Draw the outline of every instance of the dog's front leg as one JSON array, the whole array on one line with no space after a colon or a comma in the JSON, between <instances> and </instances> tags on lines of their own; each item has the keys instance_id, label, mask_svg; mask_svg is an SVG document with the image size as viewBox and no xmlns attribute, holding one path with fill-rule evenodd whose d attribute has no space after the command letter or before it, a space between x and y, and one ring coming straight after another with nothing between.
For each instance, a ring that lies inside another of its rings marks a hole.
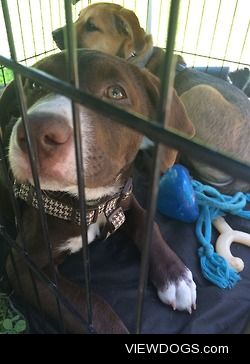
<instances>
[{"instance_id":1,"label":"dog's front leg","mask_svg":"<svg viewBox=\"0 0 250 364\"><path fill-rule=\"evenodd\" d=\"M170 248L161 235L158 225L154 221L152 236L152 240L150 245L149 260L149 275L152 282L157 289L159 297L164 303L169 304L175 309L182 310L186 310L191 313L192 309L196 307L196 286L193 280L191 271L187 268L179 258ZM140 251L142 251L145 242L146 220L146 212L138 203L134 196L132 196L131 207L127 214L126 222L124 225L126 232L133 240Z\"/></svg>"},{"instance_id":2,"label":"dog's front leg","mask_svg":"<svg viewBox=\"0 0 250 364\"><path fill-rule=\"evenodd\" d=\"M57 276L57 287L60 297L62 298L60 307L66 332L78 334L88 332L86 327L87 317L86 292L83 288L66 279L58 273ZM92 300L93 324L94 332L104 334L127 334L128 330L120 319L107 302L99 296L93 293L91 296ZM34 275L34 279L36 284L42 310L50 317L56 320L60 318L55 294L50 287L40 280ZM22 284L22 292L20 292L24 297L26 301L32 305L37 307L38 305L34 291L34 287L26 267L25 267L22 274L19 277ZM16 277L8 268L8 274L14 289L18 293L18 287ZM51 278L50 270L45 268L41 271ZM67 302L77 312L73 314L67 307Z\"/></svg>"}]
</instances>

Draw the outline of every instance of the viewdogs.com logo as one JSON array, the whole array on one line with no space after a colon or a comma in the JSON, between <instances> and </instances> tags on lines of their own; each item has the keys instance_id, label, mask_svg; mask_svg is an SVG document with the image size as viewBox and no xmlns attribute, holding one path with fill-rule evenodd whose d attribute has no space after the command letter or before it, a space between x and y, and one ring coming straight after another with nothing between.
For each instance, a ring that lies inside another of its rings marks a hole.
<instances>
[{"instance_id":1,"label":"viewdogs.com logo","mask_svg":"<svg viewBox=\"0 0 250 364\"><path fill-rule=\"evenodd\" d=\"M125 347L128 354L168 354L166 353L173 354L228 354L229 350L228 346L216 346L214 345L210 346L206 345L201 347L199 344L183 344L179 345L174 343L169 345L164 343L158 344L146 344L140 343L142 344L125 344Z\"/></svg>"}]
</instances>

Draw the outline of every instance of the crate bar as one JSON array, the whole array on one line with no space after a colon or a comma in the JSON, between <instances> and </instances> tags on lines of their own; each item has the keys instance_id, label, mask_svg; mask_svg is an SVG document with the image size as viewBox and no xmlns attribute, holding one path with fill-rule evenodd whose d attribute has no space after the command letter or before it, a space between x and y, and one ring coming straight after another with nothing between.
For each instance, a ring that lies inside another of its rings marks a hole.
<instances>
[{"instance_id":1,"label":"crate bar","mask_svg":"<svg viewBox=\"0 0 250 364\"><path fill-rule=\"evenodd\" d=\"M211 60L211 55L213 48L215 37L217 29L218 23L221 7L221 0L219 2L219 4L216 17L215 24L213 31L212 39L210 45L209 53L207 58L207 62L206 73L208 70L209 64L210 58Z\"/></svg>"},{"instance_id":2,"label":"crate bar","mask_svg":"<svg viewBox=\"0 0 250 364\"><path fill-rule=\"evenodd\" d=\"M161 20L160 18L158 22L157 33L157 44L159 40L160 28L161 24ZM162 0L161 0L160 5L160 10L159 14L162 14Z\"/></svg>"},{"instance_id":3,"label":"crate bar","mask_svg":"<svg viewBox=\"0 0 250 364\"><path fill-rule=\"evenodd\" d=\"M230 28L229 33L227 40L226 46L224 54L224 58L225 60L225 58L227 54L228 49L231 37L234 23L235 17L237 10L238 4L238 0L236 2L236 3L234 11L232 20ZM223 67L224 65L225 61L224 59L222 62L221 71ZM237 63L236 61L235 63Z\"/></svg>"},{"instance_id":4,"label":"crate bar","mask_svg":"<svg viewBox=\"0 0 250 364\"><path fill-rule=\"evenodd\" d=\"M250 21L249 21L246 32L243 43L239 59L238 67L241 63L241 62L244 50L248 36L249 31L250 27Z\"/></svg>"},{"instance_id":5,"label":"crate bar","mask_svg":"<svg viewBox=\"0 0 250 364\"><path fill-rule=\"evenodd\" d=\"M30 0L28 0L29 4L29 12L31 24L32 32L32 38L33 42L34 52L37 53L36 46L36 44L34 32L34 26L32 17L32 13Z\"/></svg>"},{"instance_id":6,"label":"crate bar","mask_svg":"<svg viewBox=\"0 0 250 364\"><path fill-rule=\"evenodd\" d=\"M137 131L151 139L157 142L165 144L173 148L178 150L184 154L188 153L193 158L208 164L240 179L250 181L250 166L240 161L234 159L221 152L217 152L211 148L200 143L196 138L188 139L181 133L171 129L164 129L156 122L148 119L141 115L135 113L131 113L111 104L75 88L68 83L58 79L44 72L26 67L12 60L0 55L0 63L20 73L24 76L32 79L42 84L51 90L59 93L72 99L76 102L96 111L97 104L99 112L110 117L115 121ZM116 119L118 116L119 120Z\"/></svg>"},{"instance_id":7,"label":"crate bar","mask_svg":"<svg viewBox=\"0 0 250 364\"><path fill-rule=\"evenodd\" d=\"M34 147L33 142L30 136L28 125L27 109L24 95L22 82L20 73L15 72L14 77L18 100L19 105L22 117L23 127L24 125L25 136L27 143L28 154L32 172L32 176L34 181L34 185L36 189L39 210L40 220L42 228L44 241L47 248L48 253L49 263L53 276L54 284L57 285L57 281L56 272L53 262L52 253L52 246L49 237L47 222L43 206L40 184L38 176L36 167L37 161L36 151ZM10 50L11 56L13 60L17 60L15 47L13 35L11 25L8 6L6 0L2 0L2 6L5 23ZM63 332L65 332L63 320L60 307L60 303L57 299L58 310Z\"/></svg>"},{"instance_id":8,"label":"crate bar","mask_svg":"<svg viewBox=\"0 0 250 364\"><path fill-rule=\"evenodd\" d=\"M147 11L146 28L146 32L149 34L153 33L152 32L152 15L153 3L152 5L153 1L152 0L148 0L147 5ZM124 4L123 5L124 7Z\"/></svg>"},{"instance_id":9,"label":"crate bar","mask_svg":"<svg viewBox=\"0 0 250 364\"><path fill-rule=\"evenodd\" d=\"M3 171L3 176L7 183L7 187L8 191L10 194L15 213L19 213L20 212L18 208L17 202L14 197L13 190L8 180L8 172L6 160L4 156L5 154L4 146L3 145L1 135L0 137L0 152L1 174ZM23 296L23 287L22 282L20 279L20 275L18 272L13 254L13 253L10 248L10 259L17 281L17 285L19 289ZM3 216L0 212L0 235L1 233L1 228L5 225L5 221ZM28 309L25 304L25 314L29 323L31 323L29 309ZM18 217L20 215L16 215L17 219L16 218L17 223L22 228L21 224L19 224L20 220ZM39 297L35 293L38 304L38 306L40 302ZM22 244L25 250L24 242L22 241ZM29 271L31 277L31 272L29 269ZM33 284L33 288L35 289L35 287ZM0 277L1 280L3 278L1 277ZM22 239L22 235L21 238Z\"/></svg>"},{"instance_id":10,"label":"crate bar","mask_svg":"<svg viewBox=\"0 0 250 364\"><path fill-rule=\"evenodd\" d=\"M201 30L203 22L204 15L206 3L205 4L205 0L203 0L203 2L201 14L199 28L197 33L198 35L196 41L194 54L198 53L197 52L197 51L199 44L201 32ZM195 58L196 58L194 55L193 62L193 68L196 60Z\"/></svg>"},{"instance_id":11,"label":"crate bar","mask_svg":"<svg viewBox=\"0 0 250 364\"><path fill-rule=\"evenodd\" d=\"M199 27L198 32L198 34L195 47L195 55L197 54L197 51L200 39L201 31L203 23L203 20L205 8L205 0L203 0L202 11L200 19ZM193 68L194 66L195 61L196 59L196 55L195 57L194 55L193 62Z\"/></svg>"},{"instance_id":12,"label":"crate bar","mask_svg":"<svg viewBox=\"0 0 250 364\"><path fill-rule=\"evenodd\" d=\"M14 270L17 281L17 285L19 286L20 292L23 292L23 289L22 284L20 278L20 277L16 264L14 256L12 251L10 248L10 260ZM26 319L30 326L32 322L30 311L30 310L26 304L27 303L24 299L25 306L24 304L24 309L25 317ZM29 268L30 276L32 280L32 273ZM0 233L1 235L1 230ZM6 242L6 239L5 240Z\"/></svg>"},{"instance_id":13,"label":"crate bar","mask_svg":"<svg viewBox=\"0 0 250 364\"><path fill-rule=\"evenodd\" d=\"M184 32L182 44L182 48L181 52L183 52L185 45L185 43L187 31L188 22L190 9L190 0L188 0L188 8L186 13L186 17L184 29Z\"/></svg>"},{"instance_id":14,"label":"crate bar","mask_svg":"<svg viewBox=\"0 0 250 364\"><path fill-rule=\"evenodd\" d=\"M22 62L28 61L26 60L31 60L31 59L39 57L43 55L45 55L54 51L58 49L57 48L53 48L49 50L46 50L43 52L37 54L37 53L32 56L28 57L24 59L19 60L20 64Z\"/></svg>"},{"instance_id":15,"label":"crate bar","mask_svg":"<svg viewBox=\"0 0 250 364\"><path fill-rule=\"evenodd\" d=\"M142 254L138 292L138 297L136 317L136 332L138 335L141 331L141 327L145 289L147 283L148 275L149 251L152 238L152 233L156 208L156 202L158 191L160 172L160 159L161 153L160 146L157 142L154 148L153 165L153 172L150 178L150 183L147 208L147 217L145 235L144 239L145 243ZM172 99L172 89L174 74L172 64L172 58L176 33L179 7L179 0L172 0L170 6L169 21L168 26L166 50L165 61L161 71L161 80L163 80L161 87L161 96L159 106L158 119L163 128L170 115L170 107Z\"/></svg>"},{"instance_id":16,"label":"crate bar","mask_svg":"<svg viewBox=\"0 0 250 364\"><path fill-rule=\"evenodd\" d=\"M16 0L16 2L18 13L19 23L20 27L20 31L22 43L22 47L24 58L25 62L27 58L24 42L23 30L23 26L21 18L20 8L19 6L19 2L20 1Z\"/></svg>"},{"instance_id":17,"label":"crate bar","mask_svg":"<svg viewBox=\"0 0 250 364\"><path fill-rule=\"evenodd\" d=\"M246 63L234 61L228 59L216 57L212 56L214 57L210 57L210 59L221 61L225 63L225 62L229 63L236 64L244 66L250 66L250 63ZM191 55L192 55L203 58L207 58L207 56L205 55L199 54L195 54L191 52L183 51L181 51L177 49L173 50L176 52L180 52L184 54Z\"/></svg>"},{"instance_id":18,"label":"crate bar","mask_svg":"<svg viewBox=\"0 0 250 364\"><path fill-rule=\"evenodd\" d=\"M1 74L3 79L3 84L0 85L0 86L4 85L5 87L7 83L6 80L4 70L5 67L4 67L0 65Z\"/></svg>"},{"instance_id":19,"label":"crate bar","mask_svg":"<svg viewBox=\"0 0 250 364\"><path fill-rule=\"evenodd\" d=\"M83 153L81 139L81 128L79 114L79 107L72 99L72 111L74 131L75 151L78 187L80 214L80 220L81 224L80 226L82 239L83 257L83 263L85 282L88 323L88 327L92 327L92 307L90 287L90 266L88 245L86 215L85 187L84 180L83 157ZM73 25L72 16L72 8L71 1L67 0L64 0L65 11L67 30L66 34L67 36L67 46L69 82L79 89L78 61L76 47L76 37Z\"/></svg>"},{"instance_id":20,"label":"crate bar","mask_svg":"<svg viewBox=\"0 0 250 364\"><path fill-rule=\"evenodd\" d=\"M52 32L54 27L53 24L52 8L51 2L50 0L49 2L49 6L50 18L50 22L51 32Z\"/></svg>"},{"instance_id":21,"label":"crate bar","mask_svg":"<svg viewBox=\"0 0 250 364\"><path fill-rule=\"evenodd\" d=\"M11 181L9 176L7 163L6 160L5 154L6 152L3 145L1 135L0 138L0 161L2 166L1 170L1 174L3 171L3 176L7 186L6 187L8 191L13 209L16 219L16 227L17 227L20 234L21 242L22 246L26 253L27 253L27 249L26 242L23 238L24 234L23 233L23 227L21 221L21 215L19 205L14 195ZM35 292L36 300L41 314L43 314L41 306L40 296L39 296L36 283L33 278L33 276L31 271L29 268L29 273L31 278L33 287ZM23 292L23 289L18 275L18 278L17 280L20 291ZM14 257L13 256L12 261L13 262L14 261ZM14 271L16 269L13 264Z\"/></svg>"},{"instance_id":22,"label":"crate bar","mask_svg":"<svg viewBox=\"0 0 250 364\"><path fill-rule=\"evenodd\" d=\"M40 269L38 269L36 265L30 257L29 255L26 255L25 251L20 247L14 239L10 237L3 226L0 226L0 233L10 246L26 259L26 262L29 267L44 285L55 295L56 299L60 301L62 305L80 321L86 329L89 329L86 321L82 316L65 296L60 292L55 284L49 279L47 275L43 273ZM96 332L92 330L92 333L96 333Z\"/></svg>"},{"instance_id":23,"label":"crate bar","mask_svg":"<svg viewBox=\"0 0 250 364\"><path fill-rule=\"evenodd\" d=\"M45 34L44 29L44 21L43 12L41 0L39 0L40 13L41 17L41 25L42 31L43 43L44 53L46 50Z\"/></svg>"}]
</instances>

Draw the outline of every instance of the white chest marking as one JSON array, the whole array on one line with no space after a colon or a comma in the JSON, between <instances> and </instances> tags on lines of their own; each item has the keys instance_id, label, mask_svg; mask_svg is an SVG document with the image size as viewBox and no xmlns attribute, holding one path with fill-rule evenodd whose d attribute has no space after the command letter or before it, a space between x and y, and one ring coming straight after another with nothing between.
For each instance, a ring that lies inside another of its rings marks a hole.
<instances>
[{"instance_id":1,"label":"white chest marking","mask_svg":"<svg viewBox=\"0 0 250 364\"><path fill-rule=\"evenodd\" d=\"M88 238L88 244L89 244L94 241L94 240L100 236L100 231L101 227L105 224L106 220L104 214L101 214L98 218L96 222L97 223L92 224L89 226L87 234ZM67 250L70 254L79 251L82 247L82 237L80 236L76 236L78 237L73 237L69 239L65 242L58 248L60 252Z\"/></svg>"}]
</instances>

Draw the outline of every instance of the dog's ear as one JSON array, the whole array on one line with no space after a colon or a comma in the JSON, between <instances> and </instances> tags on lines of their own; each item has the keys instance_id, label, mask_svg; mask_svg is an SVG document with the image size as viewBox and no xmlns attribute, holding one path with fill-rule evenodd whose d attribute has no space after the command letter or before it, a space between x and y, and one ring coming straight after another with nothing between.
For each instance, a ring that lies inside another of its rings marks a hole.
<instances>
[{"instance_id":1,"label":"dog's ear","mask_svg":"<svg viewBox=\"0 0 250 364\"><path fill-rule=\"evenodd\" d=\"M131 49L128 49L125 53L124 58L128 58L129 54L132 51L140 52L144 48L145 42L146 32L140 27L140 25L139 21L136 15L133 11L123 8L118 12L120 13L116 14L115 15L115 22L118 32L128 36L131 39L132 43L130 46Z\"/></svg>"},{"instance_id":2,"label":"dog's ear","mask_svg":"<svg viewBox=\"0 0 250 364\"><path fill-rule=\"evenodd\" d=\"M15 86L14 81L11 81L6 87L1 97L0 98L0 125L3 135L5 132L5 130L9 123L11 119L19 116L20 114L17 98Z\"/></svg>"},{"instance_id":3,"label":"dog's ear","mask_svg":"<svg viewBox=\"0 0 250 364\"><path fill-rule=\"evenodd\" d=\"M172 98L169 119L167 120L166 127L171 129L176 130L182 133L187 137L193 137L195 133L195 129L191 121L188 116L184 106L182 102L178 96L175 90L173 88L173 93ZM178 154L177 150L164 146L162 146L161 171L163 173L170 167L175 163Z\"/></svg>"},{"instance_id":4,"label":"dog's ear","mask_svg":"<svg viewBox=\"0 0 250 364\"><path fill-rule=\"evenodd\" d=\"M175 129L185 134L189 137L193 137L195 133L195 129L194 126L188 116L184 105L178 96L175 90L173 88L173 93L172 98L170 115L169 120L167 123L167 127Z\"/></svg>"},{"instance_id":5,"label":"dog's ear","mask_svg":"<svg viewBox=\"0 0 250 364\"><path fill-rule=\"evenodd\" d=\"M147 92L149 98L150 104L149 116L154 119L156 118L157 112L160 96L160 79L145 68L144 67L141 71L143 75L143 79L145 88Z\"/></svg>"},{"instance_id":6,"label":"dog's ear","mask_svg":"<svg viewBox=\"0 0 250 364\"><path fill-rule=\"evenodd\" d=\"M190 137L194 136L195 132L194 126L188 116L184 106L182 102L178 96L174 88L172 97L170 113L169 118L167 121L166 126L171 129L176 130L184 134L185 136ZM149 98L151 104L151 108L150 117L155 118L157 114L157 110L159 105L160 95L160 82L159 78L155 76L150 72L146 69L140 70L144 75L145 82L146 88ZM165 172L169 167L173 165L177 157L178 151L167 146L162 145L161 164L161 172Z\"/></svg>"}]
</instances>

